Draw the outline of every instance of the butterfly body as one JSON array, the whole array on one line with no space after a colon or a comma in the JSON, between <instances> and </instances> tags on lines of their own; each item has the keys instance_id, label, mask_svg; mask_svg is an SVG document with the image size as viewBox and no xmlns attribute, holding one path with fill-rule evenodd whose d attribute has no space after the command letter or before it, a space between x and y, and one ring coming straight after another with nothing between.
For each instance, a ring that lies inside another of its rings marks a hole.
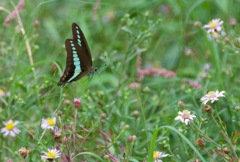
<instances>
[{"instance_id":1,"label":"butterfly body","mask_svg":"<svg viewBox=\"0 0 240 162\"><path fill-rule=\"evenodd\" d=\"M67 55L66 63L66 67L63 74L58 83L58 86L63 86L68 83L78 80L86 75L91 76L96 70L97 72L97 68L92 66L92 59L90 51L86 40L84 35L79 26L75 23L72 24L72 29L73 39L66 39L65 44Z\"/></svg>"}]
</instances>

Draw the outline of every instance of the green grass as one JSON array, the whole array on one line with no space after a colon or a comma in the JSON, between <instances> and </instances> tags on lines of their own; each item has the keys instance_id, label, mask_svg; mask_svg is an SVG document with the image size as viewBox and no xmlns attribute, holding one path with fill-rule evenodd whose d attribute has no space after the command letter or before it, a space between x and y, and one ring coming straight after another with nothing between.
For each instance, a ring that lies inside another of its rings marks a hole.
<instances>
[{"instance_id":1,"label":"green grass","mask_svg":"<svg viewBox=\"0 0 240 162\"><path fill-rule=\"evenodd\" d=\"M207 0L183 1L173 0L169 1L159 0L146 1L142 0L134 1L124 0L120 1L108 0L46 0L26 1L22 9L12 21L5 27L4 20L19 2L16 0L0 2L0 19L2 23L0 30L0 58L1 66L0 73L1 93L10 93L0 97L0 128L4 127L3 123L11 119L20 123L16 127L22 132L14 137L0 135L0 161L41 161L42 152L50 148L56 148L60 149L62 156L55 161L114 161L114 157L122 162L153 161L153 151L160 151L170 155L160 160L182 162L198 160L205 161L238 161L240 154L239 136L240 120L239 53L240 44L239 37L239 24L231 24L230 20L240 21L239 0ZM66 55L64 43L66 38L72 38L71 25L74 21L79 24L85 35L91 51L94 65L99 69L92 79L85 77L62 88L56 85L64 70ZM207 33L203 26L216 17L224 21L223 28L226 34L215 39L209 39ZM209 92L209 91L226 91L225 96L213 103L207 102L212 108L212 112L206 112L200 98ZM170 70L161 75L147 75L140 81L138 77L137 62L138 57L142 58L141 69L153 68ZM62 130L58 138L54 137L52 129L41 129L42 118L56 117L56 126ZM189 125L174 120L178 112L186 109L197 116ZM21 155L18 150L24 147L30 150L25 160ZM81 98L81 108L74 108L74 98ZM129 85L133 82L138 82L141 87L130 89ZM195 88L188 82L197 82L202 88ZM176 72L176 77L165 77L171 72ZM203 138L205 144L199 145L196 141ZM205 64L211 64L210 68L204 69ZM193 24L197 22L201 22L200 27ZM180 106L180 101L184 101L184 106Z\"/></svg>"}]
</instances>

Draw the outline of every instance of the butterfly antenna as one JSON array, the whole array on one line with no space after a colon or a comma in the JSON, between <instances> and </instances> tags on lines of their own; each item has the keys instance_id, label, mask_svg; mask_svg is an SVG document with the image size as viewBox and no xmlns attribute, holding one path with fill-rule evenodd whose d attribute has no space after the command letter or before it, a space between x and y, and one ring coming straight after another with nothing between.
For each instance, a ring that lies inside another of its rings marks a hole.
<instances>
[{"instance_id":1,"label":"butterfly antenna","mask_svg":"<svg viewBox=\"0 0 240 162\"><path fill-rule=\"evenodd\" d=\"M95 66L98 68L102 67L106 67L107 66L106 62L105 64L100 66Z\"/></svg>"},{"instance_id":2,"label":"butterfly antenna","mask_svg":"<svg viewBox=\"0 0 240 162\"><path fill-rule=\"evenodd\" d=\"M102 80L100 75L99 74L97 70L96 72L99 77L101 81Z\"/></svg>"}]
</instances>

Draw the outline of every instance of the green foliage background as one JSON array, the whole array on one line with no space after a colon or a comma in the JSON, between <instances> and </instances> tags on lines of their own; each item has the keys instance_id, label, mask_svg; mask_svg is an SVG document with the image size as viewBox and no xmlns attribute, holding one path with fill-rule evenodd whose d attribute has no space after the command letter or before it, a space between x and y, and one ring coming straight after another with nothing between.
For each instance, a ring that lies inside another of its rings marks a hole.
<instances>
[{"instance_id":1,"label":"green foliage background","mask_svg":"<svg viewBox=\"0 0 240 162\"><path fill-rule=\"evenodd\" d=\"M198 159L205 161L213 160L218 161L225 158L212 153L212 149L230 148L232 156L238 156L234 152L239 154L239 145L236 145L239 134L239 69L239 24L232 25L228 22L233 18L238 22L240 19L239 0L172 0L168 1L160 0L117 1L113 0L45 0L25 1L25 5L19 14L19 18L22 22L26 35L21 34L17 17L7 26L3 25L6 17L14 8L19 1L13 1L1 1L0 20L1 24L0 33L0 60L1 64L0 75L1 90L10 92L10 97L0 97L0 121L6 121L10 119L21 121L18 127L22 132L15 138L0 136L0 162L12 158L14 162L22 159L18 151L22 147L31 148L31 153L27 156L27 161L40 161L41 151L51 147L60 146L61 152L67 154L67 149L69 149L75 161L108 161L105 156L106 151L119 158L123 161L142 161L156 149L171 155L162 160L171 161L192 161ZM91 79L85 78L61 88L56 85L65 67L66 54L64 45L65 39L72 37L71 24L75 21L85 33L92 55L94 65L99 67L98 74ZM128 88L129 84L138 81L136 73L136 59L141 54L143 68L149 67L164 68L176 72L177 76L173 78L167 78L160 76L147 76L141 82L141 87L137 89ZM57 117L57 125L64 130L62 137L67 136L70 142L56 142L50 131L44 132L40 126L42 118L52 117L56 110L62 111L62 115ZM219 18L224 21L225 39L216 41L208 39L206 32L202 26L215 18ZM211 105L213 109L213 118L204 111L200 99L203 95L212 90L226 91L226 97ZM187 109L194 113L197 117L190 126L186 126L173 120L182 109L178 105L178 101L184 101ZM202 69L206 63L212 64L208 76L199 81L202 86L199 90L184 83L185 80L196 81L201 75ZM195 144L196 139L205 136L212 139L216 143L206 140L205 148L198 148ZM26 45L27 39L30 43L34 64L31 66ZM79 154L75 155L71 142L73 134L77 134L76 147ZM81 106L79 110L74 109L73 99L81 97ZM136 135L137 139L133 142L128 141L127 136ZM64 127L76 125L76 130L67 131ZM110 137L111 141L106 140L100 132L104 132ZM192 49L191 55L186 55L186 49ZM194 22L200 22L202 27L194 26ZM29 136L29 131L35 131L34 137ZM139 116L133 116L134 111L139 111ZM219 122L220 127L213 121L214 117ZM52 65L56 65L57 71L52 70ZM221 135L222 131L227 133L228 137ZM102 113L106 113L106 118L101 118ZM74 120L77 113L77 122ZM203 134L198 133L200 129ZM126 151L121 150L123 146Z\"/></svg>"}]
</instances>

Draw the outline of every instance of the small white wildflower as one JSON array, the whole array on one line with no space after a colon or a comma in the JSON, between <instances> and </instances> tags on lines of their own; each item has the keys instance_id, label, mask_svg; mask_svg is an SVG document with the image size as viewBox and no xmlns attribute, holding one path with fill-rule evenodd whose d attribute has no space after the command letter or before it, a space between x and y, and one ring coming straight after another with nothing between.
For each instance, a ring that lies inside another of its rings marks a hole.
<instances>
[{"instance_id":1,"label":"small white wildflower","mask_svg":"<svg viewBox=\"0 0 240 162\"><path fill-rule=\"evenodd\" d=\"M208 63L204 64L204 65L202 69L205 70L209 70L211 67L212 66L211 63Z\"/></svg>"},{"instance_id":2,"label":"small white wildflower","mask_svg":"<svg viewBox=\"0 0 240 162\"><path fill-rule=\"evenodd\" d=\"M52 160L60 157L61 156L61 152L55 148L51 149L47 149L49 150L46 152L43 151L43 155L41 157L42 160L45 160L43 159L48 160Z\"/></svg>"},{"instance_id":3,"label":"small white wildflower","mask_svg":"<svg viewBox=\"0 0 240 162\"><path fill-rule=\"evenodd\" d=\"M185 110L181 112L181 111L178 112L178 116L173 120L178 120L182 122L183 123L187 124L186 125L190 124L191 120L193 120L193 118L197 117L195 115L191 115L191 112L187 110Z\"/></svg>"},{"instance_id":4,"label":"small white wildflower","mask_svg":"<svg viewBox=\"0 0 240 162\"><path fill-rule=\"evenodd\" d=\"M5 92L4 90L0 89L0 97L9 97L10 96L10 92Z\"/></svg>"},{"instance_id":5,"label":"small white wildflower","mask_svg":"<svg viewBox=\"0 0 240 162\"><path fill-rule=\"evenodd\" d=\"M225 91L220 91L222 92L216 91L211 91L209 92L199 100L205 105L208 101L212 101L210 102L212 103L218 100L219 97L226 97L224 95Z\"/></svg>"},{"instance_id":6,"label":"small white wildflower","mask_svg":"<svg viewBox=\"0 0 240 162\"><path fill-rule=\"evenodd\" d=\"M222 27L223 21L222 21L219 19L213 19L213 20L208 23L208 24L203 26L203 28L209 29L206 31L209 33L218 32L219 33L222 29Z\"/></svg>"},{"instance_id":7,"label":"small white wildflower","mask_svg":"<svg viewBox=\"0 0 240 162\"><path fill-rule=\"evenodd\" d=\"M50 129L54 130L54 127L56 123L56 117L54 117L52 118L42 119L41 128L44 129Z\"/></svg>"},{"instance_id":8,"label":"small white wildflower","mask_svg":"<svg viewBox=\"0 0 240 162\"><path fill-rule=\"evenodd\" d=\"M21 132L20 130L16 128L16 125L20 122L18 121L14 121L10 119L9 121L5 122L2 123L6 126L5 127L1 129L1 133L5 133L3 134L5 137L9 134L14 137Z\"/></svg>"},{"instance_id":9,"label":"small white wildflower","mask_svg":"<svg viewBox=\"0 0 240 162\"><path fill-rule=\"evenodd\" d=\"M162 152L158 151L154 151L153 155L154 161L155 162L161 162L163 161L159 159L165 157L169 156L169 154L166 154Z\"/></svg>"}]
</instances>

